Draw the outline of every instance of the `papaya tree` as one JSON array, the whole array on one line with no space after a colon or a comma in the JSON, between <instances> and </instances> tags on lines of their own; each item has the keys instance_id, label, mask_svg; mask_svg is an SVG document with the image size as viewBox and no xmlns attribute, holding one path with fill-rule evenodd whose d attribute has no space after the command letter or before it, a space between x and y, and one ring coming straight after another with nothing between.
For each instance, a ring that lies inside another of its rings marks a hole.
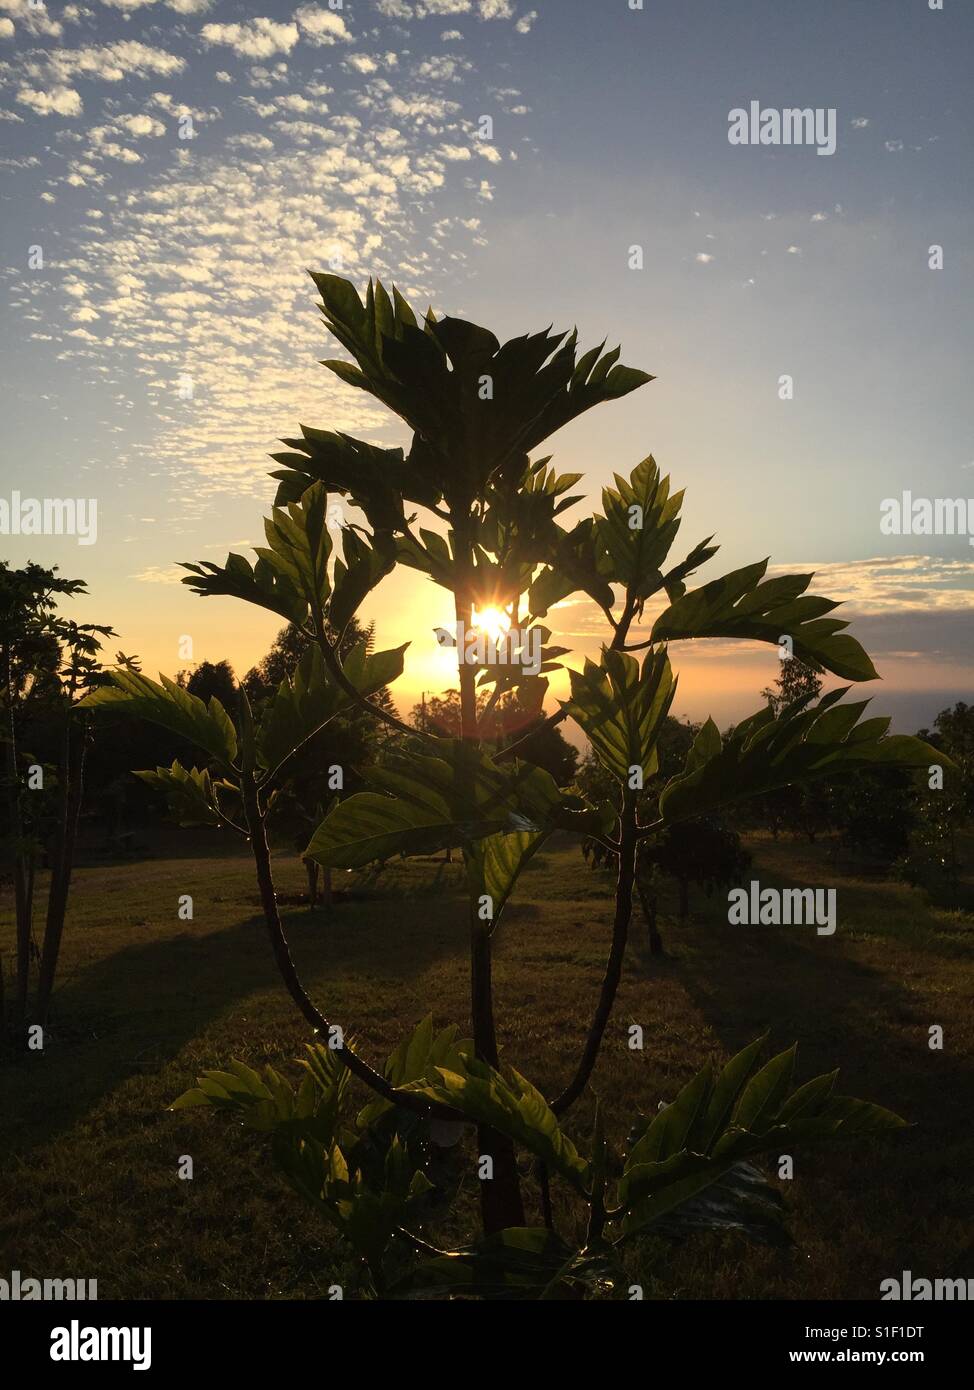
<instances>
[{"instance_id":1,"label":"papaya tree","mask_svg":"<svg viewBox=\"0 0 974 1390\"><path fill-rule=\"evenodd\" d=\"M201 766L160 768L143 775L169 790L185 821L222 825L250 839L267 930L282 980L319 1039L340 1040L340 1066L318 1041L298 1092L276 1073L259 1076L241 1064L205 1077L179 1104L214 1104L275 1135L275 1155L294 1187L341 1227L363 1257L376 1289L386 1288L382 1251L397 1239L477 1291L511 1266L547 1269L544 1290L563 1290L576 1271L596 1268L608 1249L607 1229L632 1234L716 1185L787 1122L794 1138L868 1133L900 1123L886 1111L832 1094L833 1078L819 1078L788 1099L793 1054L754 1072L755 1051L716 1078L704 1072L637 1142L620 1174L600 1130L584 1159L562 1128L563 1118L589 1084L614 1005L625 955L639 845L661 830L782 786L878 765L926 766L932 752L918 739L888 736L886 719L862 719L867 701L843 702L846 685L810 706L764 707L723 740L711 720L702 725L679 771L665 784L654 820L639 820L639 790L657 771L657 745L677 689L669 649L683 641L715 638L778 643L785 634L802 662L856 684L877 674L830 600L807 593L811 574L766 579L766 559L692 589L687 582L718 550L708 537L672 563L682 501L650 456L602 491L601 510L567 526L562 516L580 501L578 473L559 474L540 450L551 435L589 409L625 396L653 380L601 344L580 353L576 335L543 331L500 342L489 330L455 317L416 316L400 294L370 281L364 300L348 280L316 274L325 324L350 357L325 363L339 378L389 408L410 430L409 448L381 447L339 432L305 426L274 456L277 497L255 557L185 565L193 592L248 601L297 625L309 642L300 664L256 718L244 691L236 712L128 670L88 699L93 707L126 707L185 735L201 750ZM362 771L369 788L339 801L316 829L304 853L326 868L360 868L395 855L459 851L466 880L472 1037L420 1028L379 1070L307 993L295 968L278 908L266 831L267 812L319 728L353 708L368 713L391 733L386 751ZM589 838L617 860L611 947L584 1044L556 1094L546 1098L499 1056L491 964L492 940L521 871L556 830ZM441 639L456 650L461 725L450 737L416 730L373 698L402 672L404 649L342 654L341 638L366 599L398 565L416 570L449 595L456 627ZM389 1139L381 1172L369 1168L341 1110L350 1077L375 1095L357 1122L475 1124L484 1245L469 1254L437 1251L410 1229L424 1182L399 1129ZM599 658L570 673L570 696L545 714L549 675L562 664L545 618L567 598L589 599L604 617L607 637ZM529 760L527 739L568 719L575 721L611 780L613 796L590 800ZM589 1238L582 1252L567 1251L550 1226L549 1180L562 1179L589 1208ZM534 1154L546 1225L527 1228L518 1150ZM497 745L494 710L513 694L532 732ZM329 498L340 498L347 521L332 539Z\"/></svg>"}]
</instances>

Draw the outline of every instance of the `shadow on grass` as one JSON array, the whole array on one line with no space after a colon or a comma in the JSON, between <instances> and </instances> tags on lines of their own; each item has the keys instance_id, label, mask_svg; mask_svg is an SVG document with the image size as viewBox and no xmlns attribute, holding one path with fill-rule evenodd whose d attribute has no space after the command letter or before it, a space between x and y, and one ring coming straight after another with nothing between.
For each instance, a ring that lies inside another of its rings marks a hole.
<instances>
[{"instance_id":1,"label":"shadow on grass","mask_svg":"<svg viewBox=\"0 0 974 1390\"><path fill-rule=\"evenodd\" d=\"M274 1016L256 1026L290 1057L310 1032L289 999L274 964L262 917L255 916L204 934L192 929L118 950L72 973L56 991L43 1052L7 1053L0 1075L5 1123L0 1128L0 1156L23 1154L72 1127L118 1086L135 1076L156 1074L219 1019L240 1014L248 999L255 998L255 1009ZM383 982L405 983L442 957L466 951L466 922L459 922L451 902L400 900L395 913L379 913L367 902L346 902L333 914L286 909L282 914L293 955L307 990L329 1020L343 1023L343 999L381 973Z\"/></svg>"},{"instance_id":2,"label":"shadow on grass","mask_svg":"<svg viewBox=\"0 0 974 1390\"><path fill-rule=\"evenodd\" d=\"M691 921L682 927L665 915L662 928L668 955L650 957L640 914L634 917L634 945L626 969L648 981L671 982L687 993L729 1056L765 1032L771 1032L766 1057L798 1041L797 1084L839 1067L838 1092L878 1103L903 1116L911 1128L872 1140L811 1146L799 1152L793 1216L805 1222L806 1239L827 1239L842 1272L842 1297L876 1298L881 1279L902 1269L932 1269L937 1276L970 1276L969 1174L974 1154L969 1118L974 1079L964 967L930 957L967 954L963 942L945 947L938 922L916 896L922 918L909 932L882 921L883 913L904 912L903 893L894 885L839 887L839 926L835 936L817 936L814 927L731 926L726 919L726 898L698 899ZM934 1024L944 1027L944 1050L930 1049L930 1029ZM763 863L752 871L764 887L779 882Z\"/></svg>"},{"instance_id":3,"label":"shadow on grass","mask_svg":"<svg viewBox=\"0 0 974 1390\"><path fill-rule=\"evenodd\" d=\"M698 896L690 922L682 926L670 914L663 917L662 933L667 954L663 958L649 956L641 913L634 911L631 967L648 976L663 970L681 982L729 1051L736 1051L770 1028L774 1045L799 1041L801 1078L841 1065L840 1090L871 1097L895 1109L910 1100L912 1120L920 1118L944 1130L961 1121L974 1091L974 1067L967 1061L929 1047L929 1027L947 1022L907 981L890 972L888 954L874 966L861 957L894 951L902 957L901 969L924 980L924 955L970 955L970 939L964 931L948 942L917 895L904 896L901 885L838 881L838 918L836 934L819 936L814 926L731 925L726 918L726 895ZM829 883L824 873L805 881L781 878L757 857L751 873L765 888ZM912 908L918 912L908 931L899 930Z\"/></svg>"}]
</instances>

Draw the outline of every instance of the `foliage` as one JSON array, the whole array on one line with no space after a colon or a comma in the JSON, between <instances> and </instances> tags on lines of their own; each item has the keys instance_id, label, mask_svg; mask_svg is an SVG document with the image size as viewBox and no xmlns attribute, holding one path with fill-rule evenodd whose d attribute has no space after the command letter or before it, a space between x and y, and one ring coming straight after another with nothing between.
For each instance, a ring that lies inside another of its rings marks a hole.
<instances>
[{"instance_id":1,"label":"foliage","mask_svg":"<svg viewBox=\"0 0 974 1390\"><path fill-rule=\"evenodd\" d=\"M518 690L512 690L501 696L490 709L491 699L486 691L481 692L477 701L478 724L485 742L490 742L497 751L517 740L524 760L547 770L561 787L574 781L578 758L578 752L565 738L560 729L535 710L525 704ZM459 689L449 689L438 695L425 696L411 711L410 722L419 732L440 737L460 737L462 727L462 713Z\"/></svg>"},{"instance_id":2,"label":"foliage","mask_svg":"<svg viewBox=\"0 0 974 1390\"><path fill-rule=\"evenodd\" d=\"M177 683L206 703L213 697L217 698L225 708L232 708L235 702L237 684L232 667L228 661L224 660L216 663L205 661L201 662L191 671L182 671L177 674Z\"/></svg>"},{"instance_id":3,"label":"foliage","mask_svg":"<svg viewBox=\"0 0 974 1390\"><path fill-rule=\"evenodd\" d=\"M16 976L13 1021L20 1037L30 1008L37 1023L47 1022L66 916L78 826L84 790L84 773L89 731L86 718L78 713L82 696L102 679L98 656L103 638L116 635L109 626L79 623L58 613L58 600L84 594L87 588L82 580L67 580L33 562L16 571L0 560L0 741L3 751L0 785L3 801L0 841L5 869L13 880L16 924ZM33 939L35 866L44 853L50 872L42 949L38 952ZM6 1019L3 968L0 960L0 1042L4 1038ZM32 957L40 954L36 996L29 1002Z\"/></svg>"},{"instance_id":4,"label":"foliage","mask_svg":"<svg viewBox=\"0 0 974 1390\"><path fill-rule=\"evenodd\" d=\"M681 917L688 915L688 885L697 884L708 896L742 881L750 866L751 857L742 847L740 835L722 823L718 817L706 816L665 826L657 835L643 843L640 864L647 872L655 869L675 879L680 887Z\"/></svg>"},{"instance_id":5,"label":"foliage","mask_svg":"<svg viewBox=\"0 0 974 1390\"><path fill-rule=\"evenodd\" d=\"M682 1235L693 1229L735 1229L763 1242L785 1240L781 1199L750 1160L818 1140L869 1137L900 1129L904 1121L878 1106L835 1094L836 1071L793 1088L795 1046L758 1065L767 1038L759 1038L718 1069L708 1064L650 1120L635 1125L624 1155L613 1154L597 1120L589 1157L580 1154L539 1092L512 1067L499 1071L475 1060L472 1041L459 1039L455 1026L436 1031L429 1015L389 1058L383 1071L407 1091L451 1106L466 1123L489 1123L527 1149L567 1183L586 1215L574 1242L548 1227L510 1228L457 1250L436 1249L420 1229L431 1213L425 1196L432 1191L430 1147L407 1142L395 1128L378 1131L389 1115L401 1125L402 1114L375 1102L352 1118L347 1073L338 1053L318 1044L307 1048L297 1089L269 1065L261 1075L237 1061L226 1071L209 1071L173 1103L174 1110L205 1106L221 1110L246 1127L271 1135L273 1159L294 1190L340 1231L364 1261L374 1294L409 1296L423 1290L491 1298L552 1298L595 1289L609 1294L622 1277L621 1252L627 1241L649 1234ZM425 1256L402 1276L396 1242ZM381 1165L366 1162L376 1143L383 1155Z\"/></svg>"},{"instance_id":6,"label":"foliage","mask_svg":"<svg viewBox=\"0 0 974 1390\"><path fill-rule=\"evenodd\" d=\"M938 901L954 906L962 905L961 864L958 834L969 826L974 812L974 707L960 702L937 715L932 731L922 730L919 737L928 739L938 754L929 772L942 768L942 779L930 778L922 793L911 841L905 848L900 868L906 880L924 887Z\"/></svg>"},{"instance_id":7,"label":"foliage","mask_svg":"<svg viewBox=\"0 0 974 1390\"><path fill-rule=\"evenodd\" d=\"M398 292L370 282L364 301L349 281L315 274L326 324L353 359L326 363L344 381L386 405L413 431L409 448L387 448L307 426L275 456L278 493L255 557L186 564L185 584L202 596L232 596L284 617L306 647L272 695L254 706L244 689L233 715L215 695L205 702L174 683L125 668L85 703L96 710L129 710L195 742L206 766L154 775L250 841L268 934L281 977L308 1024L330 1038L334 1026L307 993L295 968L275 898L266 820L320 731L354 711L386 727L383 754L358 772L368 787L334 803L311 836L305 855L326 868L361 866L391 857L456 849L462 853L468 898L472 1047L425 1038L377 1072L343 1032L342 1062L386 1107L378 1122L389 1141L380 1171L369 1167L333 1120L337 1082L285 1096L276 1079L215 1073L193 1098L273 1122L278 1158L293 1185L341 1227L367 1263L376 1293L389 1287L382 1253L413 1213L419 1173L398 1120L476 1124L478 1154L491 1162L493 1177L479 1183L484 1242L440 1255L439 1273L477 1290L508 1277L557 1297L602 1267L614 1248L722 1180L723 1203L747 1186L738 1164L782 1140L874 1132L900 1123L872 1106L833 1098L825 1077L787 1098L791 1053L752 1074L752 1052L715 1078L704 1072L649 1126L618 1173L599 1124L586 1158L563 1128L563 1116L586 1087L599 1053L623 965L641 844L756 795L865 768L927 766L933 750L917 739L888 737L886 719L860 720L866 703L840 704L844 691L757 712L724 739L708 719L658 791L653 820L640 819L641 791L658 776L675 687L669 648L680 641L732 637L778 645L784 635L807 666L855 682L876 678L870 659L833 613L836 601L809 594L810 574L766 578L767 560L691 589L689 581L717 550L708 537L671 564L682 500L650 456L603 491L601 512L564 526L580 475L559 473L531 453L567 422L652 380L600 345L579 354L576 335L544 331L501 342L485 327L428 312L421 324ZM611 950L584 1048L568 1087L550 1100L499 1056L493 1010L491 944L520 872L556 829L585 836L619 861ZM448 729L412 729L376 698L403 670L404 649L374 652L369 642L342 647L362 603L399 564L417 570L450 595L459 631L476 631L477 615L493 608L511 627L505 656L458 652L459 722ZM549 675L564 656L541 619L566 599L590 599L605 616L607 639L598 659L571 673L571 696L544 718ZM534 1153L544 1175L566 1183L589 1208L587 1243L579 1248L548 1231L526 1233L518 1148ZM567 718L590 743L610 792L590 797L532 760L525 751ZM498 722L514 709L522 729L502 746ZM331 534L329 497L340 496L345 522Z\"/></svg>"}]
</instances>

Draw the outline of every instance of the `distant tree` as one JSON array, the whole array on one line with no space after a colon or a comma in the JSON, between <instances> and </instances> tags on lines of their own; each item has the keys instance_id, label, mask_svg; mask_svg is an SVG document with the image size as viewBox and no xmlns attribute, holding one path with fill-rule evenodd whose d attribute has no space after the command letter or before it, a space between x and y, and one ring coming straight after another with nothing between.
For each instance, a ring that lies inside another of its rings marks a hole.
<instances>
[{"instance_id":1,"label":"distant tree","mask_svg":"<svg viewBox=\"0 0 974 1390\"><path fill-rule=\"evenodd\" d=\"M945 788L949 790L951 803L955 804L958 822L974 817L974 706L959 702L951 708L944 709L936 718L932 730L924 730L919 736L930 742L934 748L945 752L956 766L945 779Z\"/></svg>"},{"instance_id":2,"label":"distant tree","mask_svg":"<svg viewBox=\"0 0 974 1390\"><path fill-rule=\"evenodd\" d=\"M461 720L460 690L450 689L437 694L428 695L424 692L420 702L414 705L408 721L421 733L444 738L460 738ZM488 699L486 691L478 694L477 707L478 716L482 716Z\"/></svg>"},{"instance_id":3,"label":"distant tree","mask_svg":"<svg viewBox=\"0 0 974 1390\"><path fill-rule=\"evenodd\" d=\"M840 844L856 853L878 861L889 868L908 851L917 822L918 810L916 787L912 776L900 769L879 767L874 769L860 770L843 781L841 786L829 788L829 820Z\"/></svg>"},{"instance_id":4,"label":"distant tree","mask_svg":"<svg viewBox=\"0 0 974 1390\"><path fill-rule=\"evenodd\" d=\"M770 831L776 841L782 832L806 838L811 844L831 827L832 799L827 785L822 783L808 783L803 785L795 784L776 789L753 799L744 811L747 823ZM819 699L824 682L814 669L795 656L780 661L779 673L773 686L766 687L760 692L778 718L790 706L802 707Z\"/></svg>"},{"instance_id":5,"label":"distant tree","mask_svg":"<svg viewBox=\"0 0 974 1390\"><path fill-rule=\"evenodd\" d=\"M27 1021L32 956L38 954L33 940L35 870L39 851L45 854L50 876L33 1020L46 1024L65 922L83 792L89 730L87 716L78 712L78 703L98 682L101 638L115 635L109 626L77 623L58 614L58 600L86 593L84 581L60 579L56 571L31 563L17 571L0 561L0 712L2 716L4 820L3 851L14 886L17 971L14 1017L19 1027ZM3 978L0 970L0 1017L3 1021Z\"/></svg>"},{"instance_id":6,"label":"distant tree","mask_svg":"<svg viewBox=\"0 0 974 1390\"><path fill-rule=\"evenodd\" d=\"M567 786L575 780L579 757L578 751L563 735L560 728L547 722L543 716L536 716L526 725L518 725L516 736L518 740L517 756L548 771L560 787ZM506 732L508 726L502 722L502 736L507 741L511 741Z\"/></svg>"},{"instance_id":7,"label":"distant tree","mask_svg":"<svg viewBox=\"0 0 974 1390\"><path fill-rule=\"evenodd\" d=\"M328 810L345 795L365 787L356 770L365 766L375 757L380 730L377 720L370 714L355 710L333 720L316 734L302 752L300 768L274 802L269 823L276 834L284 836L302 850ZM252 704L258 711L274 698L283 681L292 679L301 659L314 643L298 625L290 624L279 631L265 657L245 675L242 683ZM332 907L332 871L306 856L303 860L307 876L309 907L314 908L320 900L326 909ZM364 640L370 653L374 642L373 624L363 625L353 618L346 626L338 647L343 659ZM394 715L396 707L386 686L370 697L374 705ZM328 628L328 636L334 642L337 636ZM341 785L335 786L337 768ZM204 691L192 691L204 697Z\"/></svg>"},{"instance_id":8,"label":"distant tree","mask_svg":"<svg viewBox=\"0 0 974 1390\"><path fill-rule=\"evenodd\" d=\"M192 694L208 702L210 698L216 697L228 712L235 708L237 700L237 681L231 664L225 659L215 663L203 661L191 671L182 671L177 674L177 683Z\"/></svg>"},{"instance_id":9,"label":"distant tree","mask_svg":"<svg viewBox=\"0 0 974 1390\"><path fill-rule=\"evenodd\" d=\"M675 824L640 842L636 865L636 889L645 919L650 950L654 954L662 954L663 946L658 927L658 890L661 876L673 877L677 885L681 920L689 915L689 892L692 885L702 887L709 897L715 889L735 883L748 868L751 857L743 850L739 834L717 817L704 817ZM667 782L682 769L698 729L669 715L661 729L657 746L659 758L658 772L636 797L640 818L650 823L658 818L660 793ZM589 752L578 771L577 782L589 801L610 800L613 791L600 762ZM606 864L611 856L591 841L583 845L584 856L594 865Z\"/></svg>"},{"instance_id":10,"label":"distant tree","mask_svg":"<svg viewBox=\"0 0 974 1390\"><path fill-rule=\"evenodd\" d=\"M653 868L675 879L678 887L680 919L685 921L689 915L689 891L692 884L701 887L709 898L716 889L724 889L739 882L750 867L751 855L742 848L740 836L715 817L704 817L670 826L659 835L645 842L642 854L644 874L651 876Z\"/></svg>"},{"instance_id":11,"label":"distant tree","mask_svg":"<svg viewBox=\"0 0 974 1390\"><path fill-rule=\"evenodd\" d=\"M484 691L478 695L477 710L486 747L505 747L517 741L517 756L548 771L560 787L568 785L575 779L579 756L578 751L567 741L559 728L546 719L543 713L529 707L519 699L517 692L509 692L493 705ZM456 738L460 736L461 720L460 690L450 689L435 695L426 695L411 709L410 722L419 732L440 737Z\"/></svg>"},{"instance_id":12,"label":"distant tree","mask_svg":"<svg viewBox=\"0 0 974 1390\"><path fill-rule=\"evenodd\" d=\"M273 695L284 679L292 677L301 658L314 642L298 625L292 623L279 630L266 656L245 674L242 684L253 706ZM374 623L363 624L353 617L347 624L339 641L335 632L326 623L326 634L329 640L336 643L336 649L343 659L364 640L370 653L374 647ZM395 716L396 708L388 688L384 687L372 697L372 704Z\"/></svg>"},{"instance_id":13,"label":"distant tree","mask_svg":"<svg viewBox=\"0 0 974 1390\"><path fill-rule=\"evenodd\" d=\"M273 694L284 679L292 677L302 656L310 645L310 640L298 625L292 623L279 630L268 652L244 677L242 683L253 705Z\"/></svg>"},{"instance_id":14,"label":"distant tree","mask_svg":"<svg viewBox=\"0 0 974 1390\"><path fill-rule=\"evenodd\" d=\"M952 760L953 766L943 766L940 771L942 785L930 786L931 772L936 779L935 764L929 771L918 800L916 821L908 850L900 866L905 878L954 905L959 904L961 868L959 832L969 826L974 815L974 706L960 702L937 715L932 730L924 730L919 736Z\"/></svg>"},{"instance_id":15,"label":"distant tree","mask_svg":"<svg viewBox=\"0 0 974 1390\"><path fill-rule=\"evenodd\" d=\"M780 670L773 687L764 687L760 696L771 705L776 717L786 708L800 700L804 703L818 699L821 693L823 684L821 677L809 666L797 657L793 656L780 661Z\"/></svg>"}]
</instances>

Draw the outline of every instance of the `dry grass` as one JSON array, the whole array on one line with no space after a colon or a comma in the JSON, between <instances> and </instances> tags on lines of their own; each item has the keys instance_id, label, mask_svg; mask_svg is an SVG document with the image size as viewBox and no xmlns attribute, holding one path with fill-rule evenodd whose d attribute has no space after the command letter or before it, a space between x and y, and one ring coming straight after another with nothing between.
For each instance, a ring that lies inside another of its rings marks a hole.
<instances>
[{"instance_id":1,"label":"dry grass","mask_svg":"<svg viewBox=\"0 0 974 1390\"><path fill-rule=\"evenodd\" d=\"M197 837L192 856L79 870L53 1024L44 1052L10 1057L1 1070L3 1172L0 1271L97 1278L100 1298L316 1297L334 1281L355 1289L356 1272L329 1230L303 1208L270 1167L262 1141L203 1113L168 1114L165 1107L203 1069L231 1058L286 1065L306 1039L306 1030L278 984L258 920L248 860L221 856ZM842 1090L888 1105L916 1126L883 1142L800 1151L787 1193L795 1247L778 1252L704 1234L677 1248L650 1241L633 1256L632 1272L651 1296L723 1298L877 1298L880 1280L907 1268L930 1278L972 1274L970 1106L974 1068L972 917L931 910L916 891L837 868L822 847L752 844L761 883L832 884L838 887L839 931L830 939L807 928L730 928L724 902L697 900L691 925L676 925L668 901L661 924L669 955L656 962L643 951L638 915L620 994L595 1078L614 1140L621 1141L635 1115L670 1097L708 1056L722 1058L769 1027L776 1045L800 1041L800 1079L840 1064ZM330 919L289 906L288 925L299 966L329 1015L353 1029L368 1057L377 1061L432 1007L439 1021L467 1020L466 933L455 870L426 861L390 870L373 884L339 875L352 894ZM611 878L586 869L576 848L565 844L538 858L498 934L494 975L503 1055L550 1094L570 1075L595 999L609 934ZM286 898L303 890L302 866L288 857L279 862L279 888ZM590 1113L588 1101L572 1112L569 1127L583 1144ZM195 921L177 921L177 896L192 893ZM183 1153L194 1158L194 1181L179 1181L176 1164ZM629 1050L628 1025L643 1025L645 1049ZM931 1024L944 1027L944 1051L926 1045ZM472 1207L473 1172L465 1184L459 1219ZM572 1220L564 1195L555 1194L560 1221ZM9 918L0 937L9 961Z\"/></svg>"}]
</instances>

